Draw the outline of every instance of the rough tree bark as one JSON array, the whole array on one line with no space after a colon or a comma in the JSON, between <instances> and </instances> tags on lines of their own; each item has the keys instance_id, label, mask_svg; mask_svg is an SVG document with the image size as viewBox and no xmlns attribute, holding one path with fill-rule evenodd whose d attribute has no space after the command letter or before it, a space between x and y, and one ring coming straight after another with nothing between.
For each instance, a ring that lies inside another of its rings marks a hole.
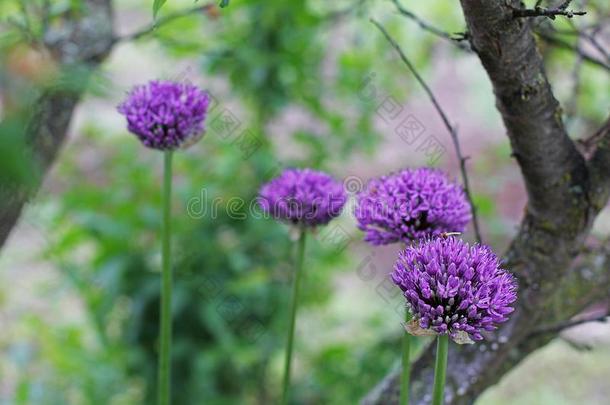
<instances>
[{"instance_id":1,"label":"rough tree bark","mask_svg":"<svg viewBox=\"0 0 610 405\"><path fill-rule=\"evenodd\" d=\"M19 217L24 205L36 192L40 182L53 163L64 141L74 110L84 91L84 86L79 85L76 89L56 86L43 90L34 103L28 107L30 111L27 128L24 128L24 135L29 152L23 155L35 158L34 167L41 172L34 177L40 180L35 187L16 184L0 184L0 248L2 247ZM76 68L91 72L106 58L113 44L111 0L84 0L82 13L68 13L53 23L44 35L40 45L45 47L51 54L60 71Z\"/></svg>"},{"instance_id":2,"label":"rough tree bark","mask_svg":"<svg viewBox=\"0 0 610 405\"><path fill-rule=\"evenodd\" d=\"M468 29L470 41L493 85L497 106L504 122L514 155L522 172L528 195L526 211L519 230L505 255L506 267L517 275L519 282L519 299L511 319L483 343L470 346L450 346L445 404L470 404L485 390L534 350L549 342L556 333L535 333L539 326L569 319L595 300L610 294L609 257L606 253L594 255L575 267L574 262L597 214L607 204L610 185L610 130L602 131L596 142L597 148L590 159L586 159L577 149L563 125L561 107L553 95L528 19L514 19L512 8L521 6L517 0L460 0ZM432 344L415 363L411 376L411 397L414 404L429 404L433 378L434 348ZM398 404L399 388L399 371L393 371L363 400L364 404Z\"/></svg>"}]
</instances>

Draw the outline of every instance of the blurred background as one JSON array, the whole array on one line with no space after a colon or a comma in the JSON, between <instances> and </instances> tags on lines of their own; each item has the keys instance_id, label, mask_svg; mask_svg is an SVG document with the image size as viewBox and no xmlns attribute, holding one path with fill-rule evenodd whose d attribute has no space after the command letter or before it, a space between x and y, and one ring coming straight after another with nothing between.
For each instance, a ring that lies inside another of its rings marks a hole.
<instances>
[{"instance_id":1,"label":"blurred background","mask_svg":"<svg viewBox=\"0 0 610 405\"><path fill-rule=\"evenodd\" d=\"M288 166L314 167L344 179L349 192L357 192L369 178L407 167L437 166L460 181L458 164L450 138L431 103L382 36L368 20L373 16L386 26L421 73L458 129L485 240L501 253L515 233L527 198L497 110L489 81L476 56L421 29L413 20L400 15L392 1L232 0L226 9L185 0L169 0L159 16L164 23L149 31L152 1L114 0L114 30L120 38L98 70L84 74L55 65L52 58L36 46L36 34L44 31L39 11L48 7L51 25L57 19L84 12L80 0L3 0L0 4L0 89L2 113L0 179L27 183L37 181L32 161L15 152L21 148L28 103L49 87L85 92L75 111L65 144L35 197L27 206L0 254L0 404L150 404L155 393L158 303L161 154L141 147L115 108L132 86L156 78L189 81L209 90L215 101L203 140L175 157L173 209L175 292L173 385L176 404L269 404L278 400L291 278L291 245L288 227L258 216L251 206L260 185ZM388 277L399 246L376 248L365 245L349 211L315 236L307 248L294 366L295 404L354 404L399 362L402 298ZM604 404L610 396L610 325L599 323L577 326L531 356L479 399L479 404ZM550 79L563 107L567 126L576 139L591 133L602 123L610 108L608 72L568 51L540 42ZM590 14L576 20L558 19L550 23L566 43L579 45L571 30L598 21L605 22L596 34L607 50L610 43L610 9L606 0L572 2L575 9L586 6ZM404 2L405 8L448 33L464 32L462 12L455 1ZM607 209L596 221L593 238L610 235L610 213ZM603 58L593 46L583 45L591 54ZM178 18L162 19L198 7ZM474 241L471 227L464 238Z\"/></svg>"}]
</instances>

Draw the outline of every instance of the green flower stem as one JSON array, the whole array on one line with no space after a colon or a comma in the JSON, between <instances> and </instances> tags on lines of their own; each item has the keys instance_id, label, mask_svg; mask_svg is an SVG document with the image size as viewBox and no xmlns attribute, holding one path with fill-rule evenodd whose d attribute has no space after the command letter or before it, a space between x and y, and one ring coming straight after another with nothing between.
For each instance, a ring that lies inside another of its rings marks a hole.
<instances>
[{"instance_id":1,"label":"green flower stem","mask_svg":"<svg viewBox=\"0 0 610 405\"><path fill-rule=\"evenodd\" d=\"M410 360L411 341L412 339L411 335L407 332L403 330L402 347L402 371L401 378L400 401L400 405L408 405L409 399L409 388L411 367ZM405 322L408 323L411 319L408 309L405 306Z\"/></svg>"},{"instance_id":2,"label":"green flower stem","mask_svg":"<svg viewBox=\"0 0 610 405\"><path fill-rule=\"evenodd\" d=\"M170 210L171 202L172 172L172 151L164 151L164 175L162 200L163 208L162 235L162 272L161 297L160 348L160 354L158 374L158 401L159 405L170 405L171 379L171 348L172 326L171 312L172 290L172 277L170 244L171 230Z\"/></svg>"},{"instance_id":3,"label":"green flower stem","mask_svg":"<svg viewBox=\"0 0 610 405\"><path fill-rule=\"evenodd\" d=\"M299 287L302 276L302 271L306 237L306 233L304 229L301 229L297 248L293 286L289 325L285 356L283 383L282 404L285 405L288 403L289 395L290 377L292 356L297 307L298 303L298 297Z\"/></svg>"},{"instance_id":4,"label":"green flower stem","mask_svg":"<svg viewBox=\"0 0 610 405\"><path fill-rule=\"evenodd\" d=\"M448 334L438 335L437 345L436 360L434 379L433 398L432 405L443 405L443 398L446 375L448 352L449 338Z\"/></svg>"}]
</instances>

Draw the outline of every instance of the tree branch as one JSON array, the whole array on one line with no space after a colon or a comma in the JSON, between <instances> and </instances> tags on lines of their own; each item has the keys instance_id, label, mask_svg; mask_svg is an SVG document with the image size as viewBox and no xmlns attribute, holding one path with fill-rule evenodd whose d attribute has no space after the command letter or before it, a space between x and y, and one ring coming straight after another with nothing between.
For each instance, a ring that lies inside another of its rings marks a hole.
<instances>
[{"instance_id":1,"label":"tree branch","mask_svg":"<svg viewBox=\"0 0 610 405\"><path fill-rule=\"evenodd\" d=\"M586 252L579 256L561 284L557 296L561 297L561 302L555 303L544 322L544 326L534 328L527 338L537 338L541 335L552 338L565 329L582 323L596 321L598 317L585 316L581 315L590 305L610 298L610 273L608 269L610 265L610 246L607 239L602 245Z\"/></svg>"},{"instance_id":2,"label":"tree branch","mask_svg":"<svg viewBox=\"0 0 610 405\"><path fill-rule=\"evenodd\" d=\"M591 318L578 319L560 322L556 324L543 327L536 329L529 335L533 337L540 334L550 334L555 335L567 329L587 323L599 322L603 323L608 321L608 314L604 314L604 315Z\"/></svg>"},{"instance_id":3,"label":"tree branch","mask_svg":"<svg viewBox=\"0 0 610 405\"><path fill-rule=\"evenodd\" d=\"M520 8L511 8L513 12L513 18L547 17L553 20L558 16L564 16L568 18L572 18L575 16L579 16L586 15L586 11L577 11L567 10L568 5L571 3L571 0L565 2L557 8L546 8L538 6L532 9Z\"/></svg>"},{"instance_id":4,"label":"tree branch","mask_svg":"<svg viewBox=\"0 0 610 405\"><path fill-rule=\"evenodd\" d=\"M158 28L175 20L196 14L200 14L208 12L216 11L219 9L215 2L211 2L206 4L182 10L163 16L152 23L127 35L114 37L112 42L125 42L137 40L153 33Z\"/></svg>"},{"instance_id":5,"label":"tree branch","mask_svg":"<svg viewBox=\"0 0 610 405\"><path fill-rule=\"evenodd\" d=\"M68 89L64 86L54 86L42 91L35 102L26 109L29 113L28 125L25 129L24 136L28 150L23 155L34 156L36 170L40 170L40 175L34 175L38 180L37 184L25 186L21 184L7 183L0 184L0 248L4 243L16 223L24 205L35 193L44 175L51 166L64 140L75 107L85 88ZM59 24L45 33L44 43L56 60L60 71L79 68L90 71L97 67L108 54L112 45L112 12L110 0L85 0L84 11L79 17L65 16L64 24Z\"/></svg>"},{"instance_id":6,"label":"tree branch","mask_svg":"<svg viewBox=\"0 0 610 405\"><path fill-rule=\"evenodd\" d=\"M405 64L425 91L442 120L452 140L456 154L460 164L460 169L465 192L468 200L471 206L472 214L472 221L477 242L481 243L482 240L478 221L476 205L474 203L470 189L468 176L466 168L466 162L467 158L463 156L460 145L459 138L456 128L451 124L446 114L440 105L430 88L418 72L397 43L389 34L382 25L372 18L370 21L379 29L398 54L401 59Z\"/></svg>"},{"instance_id":7,"label":"tree branch","mask_svg":"<svg viewBox=\"0 0 610 405\"><path fill-rule=\"evenodd\" d=\"M573 45L568 42L549 33L542 29L537 29L536 34L542 39L550 45L554 46L558 48L573 52L583 58L583 60L598 67L602 68L610 72L610 65L589 54L581 48L577 46Z\"/></svg>"}]
</instances>

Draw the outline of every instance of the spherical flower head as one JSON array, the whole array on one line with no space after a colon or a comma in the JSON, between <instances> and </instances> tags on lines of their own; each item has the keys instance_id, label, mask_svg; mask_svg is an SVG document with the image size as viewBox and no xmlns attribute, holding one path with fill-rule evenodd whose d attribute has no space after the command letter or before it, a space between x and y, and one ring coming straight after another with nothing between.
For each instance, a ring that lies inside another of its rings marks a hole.
<instances>
[{"instance_id":1,"label":"spherical flower head","mask_svg":"<svg viewBox=\"0 0 610 405\"><path fill-rule=\"evenodd\" d=\"M326 173L309 169L296 169L292 168L286 170L280 175L266 184L261 188L258 201L263 212L270 215L274 218L299 226L310 227L327 224L332 219L340 215L347 199L342 183L337 181Z\"/></svg>"},{"instance_id":2,"label":"spherical flower head","mask_svg":"<svg viewBox=\"0 0 610 405\"><path fill-rule=\"evenodd\" d=\"M355 213L359 229L365 232L365 241L375 245L383 245L401 241L405 242L452 232L463 232L471 218L471 207L462 188L449 180L441 170L428 168L405 169L397 173L371 180L366 187L357 197L357 205Z\"/></svg>"},{"instance_id":3,"label":"spherical flower head","mask_svg":"<svg viewBox=\"0 0 610 405\"><path fill-rule=\"evenodd\" d=\"M130 92L124 102L118 106L118 111L127 118L128 130L137 136L144 145L151 148L162 150L173 150L180 147L185 147L195 142L204 134L204 123L210 102L210 98L208 94L192 84L167 81L151 81L144 85L135 86Z\"/></svg>"},{"instance_id":4,"label":"spherical flower head","mask_svg":"<svg viewBox=\"0 0 610 405\"><path fill-rule=\"evenodd\" d=\"M449 334L455 340L467 334L472 340L483 340L481 332L495 330L497 324L504 322L513 310L512 305L516 300L516 282L512 274L502 269L498 258L489 247L482 245L471 246L460 239L452 237L437 237L439 238L421 240L402 251L392 273L392 280L402 290L416 322L421 329L428 329L438 334Z\"/></svg>"}]
</instances>

